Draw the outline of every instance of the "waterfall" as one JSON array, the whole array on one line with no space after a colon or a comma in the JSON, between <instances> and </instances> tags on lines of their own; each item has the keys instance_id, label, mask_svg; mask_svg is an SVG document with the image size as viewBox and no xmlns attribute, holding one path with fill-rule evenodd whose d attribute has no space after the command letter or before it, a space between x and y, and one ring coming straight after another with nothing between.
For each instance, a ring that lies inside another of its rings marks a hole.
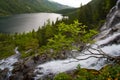
<instances>
[{"instance_id":1,"label":"waterfall","mask_svg":"<svg viewBox=\"0 0 120 80\"><path fill-rule=\"evenodd\" d=\"M108 64L113 63L113 61L108 61L107 58L103 57L101 56L103 55L95 55L91 53L100 54L99 49L106 54L110 56L117 57L115 56L120 56L120 0L118 0L115 6L112 8L107 16L107 18L105 24L102 26L101 31L94 40L97 41L93 44L89 45L90 47L87 48L80 52L79 52L78 56L74 58L72 57L68 58L64 60L55 60L51 61L41 64L37 65L37 66L35 65L36 69L35 67L34 73L36 74L35 80L39 79L45 76L46 75L53 74L57 74L61 72L71 71L72 70L76 69L79 64L81 68L83 68L99 70L103 67ZM13 69L13 65L16 61L17 63L20 56L20 51L19 53L18 48L17 46L14 50L14 51L16 54L9 57L5 59L1 60L0 61L0 69L3 70L7 68L8 70L9 68L8 76L12 75L10 73ZM34 60L30 60L32 61L31 64L34 63ZM27 62L29 63L29 60L25 63L27 64Z\"/></svg>"},{"instance_id":2,"label":"waterfall","mask_svg":"<svg viewBox=\"0 0 120 80\"><path fill-rule=\"evenodd\" d=\"M101 29L101 31L99 35L95 38L96 42L90 46L93 47L91 48L98 49L98 46L100 46L100 49L106 54L112 56L120 56L120 20L119 22L120 14L120 7L119 9L120 4L120 0L118 0L115 6L112 8L107 16L107 18L105 23ZM94 69L99 70L104 66L108 64L107 59L108 58L100 58L90 57L91 56L95 56L89 52L85 48L84 53L82 52L79 53L79 56L75 57L78 59L83 59L89 57L91 58L89 58L85 60L77 60L74 58L69 58L65 60L59 60L47 62L43 64L38 65L35 70L35 73L37 73L37 77L36 75L35 79L38 79L42 77L43 76L48 75L52 73L53 74L57 74L61 72L64 72L76 69L77 65L79 65L83 68ZM90 49L91 52L99 54L99 52L95 50L92 50ZM97 57L101 57L101 55L96 55ZM112 62L113 61L109 62L112 63ZM85 55L86 54L88 55Z\"/></svg>"},{"instance_id":3,"label":"waterfall","mask_svg":"<svg viewBox=\"0 0 120 80\"><path fill-rule=\"evenodd\" d=\"M6 68L7 68L11 71L13 69L13 65L16 61L17 63L20 55L20 51L19 53L18 48L17 46L14 50L15 51L15 55L13 55L5 59L0 60L0 69L3 70Z\"/></svg>"},{"instance_id":4,"label":"waterfall","mask_svg":"<svg viewBox=\"0 0 120 80\"><path fill-rule=\"evenodd\" d=\"M38 73L37 77L38 79L43 76L46 75L50 74L51 73L56 74L62 72L64 72L76 69L77 65L81 64L79 65L83 68L94 69L99 70L104 66L106 65L106 60L108 59L104 58L99 59L97 58L92 57L90 58L89 58L85 60L81 60L79 61L73 58L69 58L65 60L62 60L52 61L39 65L35 71L36 72L41 73L43 73L39 75ZM114 56L120 56L120 45L112 44L114 45L110 45L102 47L101 50L107 54ZM114 39L116 37L114 36L120 35L119 32L118 34L114 34L114 35L104 39L105 40L98 41L94 44L93 43L92 47L97 49L97 46L95 44L100 45L104 44ZM83 54L81 53L80 52L78 57L75 58L79 59L83 59L86 58L90 56L95 56L93 55L88 51L85 51ZM95 50L90 50L94 53L98 53L98 54L100 53ZM85 54L91 54L89 55L83 55Z\"/></svg>"}]
</instances>

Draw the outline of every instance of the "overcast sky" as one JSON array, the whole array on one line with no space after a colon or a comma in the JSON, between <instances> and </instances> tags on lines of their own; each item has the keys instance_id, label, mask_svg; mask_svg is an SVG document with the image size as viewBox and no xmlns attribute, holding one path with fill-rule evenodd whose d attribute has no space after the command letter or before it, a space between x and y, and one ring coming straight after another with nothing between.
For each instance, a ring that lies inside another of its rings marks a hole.
<instances>
[{"instance_id":1,"label":"overcast sky","mask_svg":"<svg viewBox=\"0 0 120 80\"><path fill-rule=\"evenodd\" d=\"M74 7L80 7L81 2L83 5L91 1L92 0L51 0L49 1L54 1L62 4Z\"/></svg>"}]
</instances>

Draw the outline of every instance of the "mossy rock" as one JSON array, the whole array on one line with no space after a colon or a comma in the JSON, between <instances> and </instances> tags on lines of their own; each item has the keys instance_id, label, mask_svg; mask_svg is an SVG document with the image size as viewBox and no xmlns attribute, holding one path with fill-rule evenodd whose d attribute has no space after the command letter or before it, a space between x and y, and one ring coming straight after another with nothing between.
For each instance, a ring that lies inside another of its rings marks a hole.
<instances>
[{"instance_id":1,"label":"mossy rock","mask_svg":"<svg viewBox=\"0 0 120 80\"><path fill-rule=\"evenodd\" d=\"M65 73L61 73L57 74L54 78L54 80L73 80L71 76Z\"/></svg>"}]
</instances>

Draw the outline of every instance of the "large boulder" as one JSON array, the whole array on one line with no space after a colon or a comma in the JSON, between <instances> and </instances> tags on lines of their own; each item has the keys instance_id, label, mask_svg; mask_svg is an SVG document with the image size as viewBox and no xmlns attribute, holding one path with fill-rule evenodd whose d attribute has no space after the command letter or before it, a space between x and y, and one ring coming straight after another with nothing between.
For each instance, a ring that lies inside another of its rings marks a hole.
<instances>
[{"instance_id":1,"label":"large boulder","mask_svg":"<svg viewBox=\"0 0 120 80\"><path fill-rule=\"evenodd\" d=\"M50 60L50 58L48 58L48 56L44 54L44 55L41 56L37 55L23 59L24 60L19 60L19 62L17 62L13 65L14 67L13 71L12 69L12 75L8 78L11 80L34 80L35 75L34 71L36 66L39 64L41 64Z\"/></svg>"}]
</instances>

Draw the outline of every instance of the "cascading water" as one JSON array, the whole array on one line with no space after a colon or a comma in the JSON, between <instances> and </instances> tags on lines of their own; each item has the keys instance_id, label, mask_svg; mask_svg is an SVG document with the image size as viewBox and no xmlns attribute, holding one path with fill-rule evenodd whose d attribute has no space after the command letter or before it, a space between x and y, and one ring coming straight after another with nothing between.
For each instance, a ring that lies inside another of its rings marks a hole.
<instances>
[{"instance_id":1,"label":"cascading water","mask_svg":"<svg viewBox=\"0 0 120 80\"><path fill-rule=\"evenodd\" d=\"M52 74L50 73L56 74L62 72L68 71L76 69L77 65L80 64L81 66L81 67L90 69L94 69L98 70L100 69L105 65L107 64L105 63L107 59L105 58L97 59L99 58L92 57L90 58L89 58L85 60L81 60L79 61L73 58L68 59L64 60L60 60L48 62L44 64L38 66L36 70L35 71L35 72L38 71L38 73L43 73L39 75L40 74L36 75L39 77L37 77L38 79L43 76L45 75ZM120 56L120 45L113 44L111 45L105 46L101 48L102 51L109 55L114 56ZM79 59L84 59L91 56L95 56L93 55L88 51L86 51L82 54L81 52L80 55L77 57L75 58ZM107 38L103 40L96 42L97 45L100 45L108 42L112 40L112 39L114 40L116 35L114 35L112 36ZM91 52L99 54L99 52L95 50L91 50ZM92 45L93 48L97 49L97 46L96 45ZM120 37L120 34L118 34L119 35ZM99 57L101 56L96 56ZM86 54L88 55L85 55Z\"/></svg>"},{"instance_id":2,"label":"cascading water","mask_svg":"<svg viewBox=\"0 0 120 80\"><path fill-rule=\"evenodd\" d=\"M5 73L1 73L5 76L3 78L1 77L0 79L4 80L8 80L12 73L11 72L13 69L13 64L17 62L18 62L18 60L20 56L20 52L18 51L18 47L17 47L13 50L15 51L15 55L13 55L5 59L0 60L0 70Z\"/></svg>"},{"instance_id":3,"label":"cascading water","mask_svg":"<svg viewBox=\"0 0 120 80\"><path fill-rule=\"evenodd\" d=\"M76 69L77 65L80 64L81 66L82 67L90 69L94 69L98 70L100 69L108 63L106 63L107 59L105 58L99 58L91 57L90 56L94 56L96 55L91 54L90 51L94 53L99 54L99 51L89 49L91 50L89 51L85 50L83 54L82 52L75 58L79 59L83 59L88 58L85 60L79 60L79 61L73 58L69 58L65 60L62 60L52 61L42 64L38 65L36 69L35 68L35 72L37 72L38 73L36 77L35 78L37 79L42 78L40 77L53 73L51 74L56 74L62 72L68 71ZM92 48L97 49L98 49L98 46L100 46L100 49L105 53L108 55L113 56L120 56L120 20L119 22L120 18L120 0L118 0L116 6L113 7L110 12L107 16L106 22L101 29L101 33L95 38L96 42L95 44L91 45ZM95 56L97 57L101 57L101 55L97 55ZM87 57L90 57L91 58L89 58ZM85 55L86 54L88 55Z\"/></svg>"},{"instance_id":4,"label":"cascading water","mask_svg":"<svg viewBox=\"0 0 120 80\"><path fill-rule=\"evenodd\" d=\"M11 71L13 68L12 64L13 65L16 61L17 63L20 55L20 52L18 51L18 47L16 47L15 50L14 50L16 54L9 57L5 59L1 60L0 61L0 69L3 70L6 68L7 68Z\"/></svg>"},{"instance_id":5,"label":"cascading water","mask_svg":"<svg viewBox=\"0 0 120 80\"><path fill-rule=\"evenodd\" d=\"M118 0L116 6L115 6L111 9L109 14L107 16L106 22L101 29L101 33L95 38L95 44L90 45L91 48L85 49L82 53L81 51L77 57L76 57L77 59L73 58L69 58L64 60L56 60L52 61L42 64L38 65L35 69L34 71L34 66L35 66L38 64L32 65L30 65L34 63L34 60L30 58L26 61L23 60L23 64L17 65L20 66L20 67L17 67L17 70L15 74L14 72L14 77L16 76L18 77L19 75L21 79L22 77L23 79L24 75L23 73L28 71L30 70L32 71L33 69L35 74L36 72L36 76L35 78L36 80L45 76L46 75L53 74L57 74L61 72L71 71L72 70L76 69L77 65L79 65L84 68L93 69L99 70L100 69L107 64L108 64L107 58L95 58L98 57L102 57L102 55L95 55L91 53L99 54L100 52L96 50L95 49L99 49L99 48L106 54L110 56L120 56L120 0ZM5 59L1 60L0 61L0 70L9 69L8 74L9 77L9 72L13 70L13 67L15 70L15 66L14 68L13 65L16 61L17 63L20 56L20 52L18 50L18 46L17 48L16 46L15 51L16 54ZM84 59L86 60L76 60L78 59ZM18 72L17 71L21 71L20 73ZM90 49L93 48L95 48L94 49ZM110 63L112 63L111 60ZM16 79L17 78L13 79L16 80ZM89 51L87 50L89 49ZM30 67L32 66L32 68ZM26 68L27 66L27 70ZM31 72L30 74L32 74ZM22 66L22 69L21 67Z\"/></svg>"}]
</instances>

